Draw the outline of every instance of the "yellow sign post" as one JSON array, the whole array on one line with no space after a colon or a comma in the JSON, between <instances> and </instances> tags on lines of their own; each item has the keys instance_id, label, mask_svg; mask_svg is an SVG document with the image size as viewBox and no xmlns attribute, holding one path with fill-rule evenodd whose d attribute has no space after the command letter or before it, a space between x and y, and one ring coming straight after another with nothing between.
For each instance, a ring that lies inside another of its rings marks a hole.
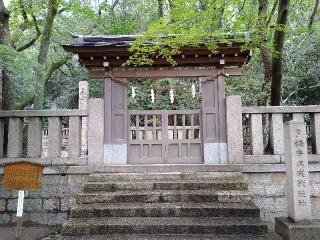
<instances>
[{"instance_id":1,"label":"yellow sign post","mask_svg":"<svg viewBox=\"0 0 320 240\"><path fill-rule=\"evenodd\" d=\"M35 164L22 162L23 163L16 163L5 165L4 169L4 173L3 188L13 190L19 190L18 196L17 217L16 240L21 240L22 220L23 209L24 195L24 190L34 190L41 189L42 186L43 166Z\"/></svg>"}]
</instances>

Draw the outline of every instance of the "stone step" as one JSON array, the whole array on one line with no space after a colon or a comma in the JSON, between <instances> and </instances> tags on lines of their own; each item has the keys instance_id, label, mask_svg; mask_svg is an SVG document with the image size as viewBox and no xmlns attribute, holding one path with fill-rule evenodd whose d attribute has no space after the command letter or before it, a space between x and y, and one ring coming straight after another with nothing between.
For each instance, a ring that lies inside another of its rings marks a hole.
<instances>
[{"instance_id":1,"label":"stone step","mask_svg":"<svg viewBox=\"0 0 320 240\"><path fill-rule=\"evenodd\" d=\"M154 173L110 173L100 174L96 173L89 176L89 182L98 182L121 181L129 181L127 182L134 181L163 180L167 181L188 180L193 180L197 181L206 180L236 180L243 179L243 174L239 172L210 172L192 173L174 172Z\"/></svg>"},{"instance_id":2,"label":"stone step","mask_svg":"<svg viewBox=\"0 0 320 240\"><path fill-rule=\"evenodd\" d=\"M137 164L133 165L96 165L92 170L93 173L150 173L179 172L187 173L204 172L243 172L244 170L248 170L252 169L255 170L261 168L264 164L253 164L248 167L250 168L245 167L248 165L238 164L205 164Z\"/></svg>"},{"instance_id":3,"label":"stone step","mask_svg":"<svg viewBox=\"0 0 320 240\"><path fill-rule=\"evenodd\" d=\"M107 218L84 218L70 219L63 225L62 232L63 235L83 235L106 234L219 234L224 235L252 234L259 235L268 233L267 225L258 219L254 218L231 218L189 217L173 217L175 218L162 217L113 217Z\"/></svg>"},{"instance_id":4,"label":"stone step","mask_svg":"<svg viewBox=\"0 0 320 240\"><path fill-rule=\"evenodd\" d=\"M178 202L176 203L120 203L86 204L82 204L72 207L70 215L71 218L79 218L122 217L214 217L248 217L259 218L260 212L258 208L254 204L234 203L192 203Z\"/></svg>"},{"instance_id":5,"label":"stone step","mask_svg":"<svg viewBox=\"0 0 320 240\"><path fill-rule=\"evenodd\" d=\"M282 240L282 238L274 234L252 235L218 235L200 234L202 235L196 234L179 234L181 235L173 234L167 234L159 235L149 234L151 235L145 234L136 235L134 234L120 234L118 235L103 235L81 236L83 237L75 236L61 236L56 240Z\"/></svg>"},{"instance_id":6,"label":"stone step","mask_svg":"<svg viewBox=\"0 0 320 240\"><path fill-rule=\"evenodd\" d=\"M127 190L137 191L148 190L150 191L155 190L199 190L203 189L212 190L246 190L248 186L247 182L241 181L197 181L197 182L189 180L187 181L158 181L130 182L88 182L84 188L84 192L89 193L102 191L113 192Z\"/></svg>"},{"instance_id":7,"label":"stone step","mask_svg":"<svg viewBox=\"0 0 320 240\"><path fill-rule=\"evenodd\" d=\"M81 193L77 195L77 203L105 203L120 202L118 203L127 202L144 202L148 203L159 202L248 202L252 199L248 192L241 190L216 191L208 190L160 190L156 191L127 191L109 192L87 193Z\"/></svg>"}]
</instances>

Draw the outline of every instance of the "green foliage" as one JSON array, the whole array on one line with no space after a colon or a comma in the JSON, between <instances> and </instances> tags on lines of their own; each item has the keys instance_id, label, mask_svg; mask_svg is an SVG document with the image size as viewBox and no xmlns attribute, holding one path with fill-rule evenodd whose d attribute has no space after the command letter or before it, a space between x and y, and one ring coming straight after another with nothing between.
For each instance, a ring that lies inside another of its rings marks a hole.
<instances>
[{"instance_id":1,"label":"green foliage","mask_svg":"<svg viewBox=\"0 0 320 240\"><path fill-rule=\"evenodd\" d=\"M259 48L263 47L273 52L273 38L274 30L280 27L275 24L277 12L271 14L274 1L270 1L266 19L270 19L270 25L258 21L258 1L222 0L177 0L165 1L164 17L159 19L157 13L157 0L122 0L112 9L108 1L74 0L63 1L59 0L59 13L55 20L48 58L48 65L43 74L51 64L64 58L66 54L60 44L72 42L71 34L87 35L100 34L144 34L134 44L131 49L134 55L129 63L136 65L151 64L156 54L174 65L173 55L178 53L183 46L197 46L204 42L214 54L217 46L216 40L229 43L226 33L235 33L249 31L251 38L246 47L254 50L253 57L248 65L243 68L243 74L241 78L226 78L226 93L241 95L245 104L250 105L256 105L262 95L260 90L264 77ZM284 63L283 82L283 100L285 104L297 105L302 104L320 104L319 88L319 80L320 72L319 67L320 39L319 8L312 30L308 29L309 20L314 4L313 0L300 1L292 0L289 12L289 23L286 29L286 39L283 59ZM47 0L11 0L10 7L10 24L12 47L0 45L0 67L8 69L15 84L15 99L16 105L25 101L35 89L34 80L37 64L37 56L40 44L38 38L32 46L21 52L17 52L15 48L21 47L37 36L37 26L41 31L44 26L44 20L46 12ZM138 80L130 82L128 100L130 109L168 109L199 108L200 98L198 84L196 99L191 99L191 82L198 82L194 79L163 79L161 80ZM76 59L72 58L68 62L54 71L47 81L45 91L45 107L49 108L53 106L68 108L77 107L78 95L78 81L87 79L86 73ZM98 81L90 81L90 97L103 97L103 82ZM170 87L175 90L176 104L170 104L169 95ZM151 104L150 89L156 90L156 102ZM137 98L131 99L131 86L136 86ZM179 37L171 37L164 38L160 36L170 36L177 33ZM244 35L236 35L237 40L242 40ZM146 42L156 42L156 45L145 45ZM27 21L23 16L23 11L27 15ZM33 20L34 15L37 25ZM22 7L19 2L23 3Z\"/></svg>"}]
</instances>

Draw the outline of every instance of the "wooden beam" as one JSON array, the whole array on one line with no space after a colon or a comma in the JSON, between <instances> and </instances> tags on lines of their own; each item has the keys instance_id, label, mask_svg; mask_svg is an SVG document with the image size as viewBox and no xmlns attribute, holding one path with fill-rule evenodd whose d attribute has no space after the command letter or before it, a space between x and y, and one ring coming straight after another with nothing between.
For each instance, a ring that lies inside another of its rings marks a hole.
<instances>
[{"instance_id":1,"label":"wooden beam","mask_svg":"<svg viewBox=\"0 0 320 240\"><path fill-rule=\"evenodd\" d=\"M222 55L220 54L230 55L234 56L235 53L238 53L238 55L246 55L246 56L250 54L250 51L247 50L242 52L240 48L225 48L223 49L218 49L216 53L212 53L210 50L206 49L182 49L180 55L193 55L198 54L199 56L202 55L207 55L211 54L213 56ZM92 49L88 50L81 50L74 52L78 54L80 58L84 57L92 57L90 56L97 57L101 57L105 56L109 57L124 56L129 56L133 54L126 50L117 49L119 50L115 51L117 50L108 50L110 49L104 50L99 50Z\"/></svg>"},{"instance_id":2,"label":"wooden beam","mask_svg":"<svg viewBox=\"0 0 320 240\"><path fill-rule=\"evenodd\" d=\"M155 69L153 70L147 69L145 70L114 70L110 72L113 77L120 78L138 79L141 78L163 78L168 77L168 78L191 77L207 77L214 76L218 74L218 69ZM89 77L92 79L103 79L105 75L105 70L89 70ZM241 68L225 68L225 73L233 77L237 76L241 76Z\"/></svg>"},{"instance_id":3,"label":"wooden beam","mask_svg":"<svg viewBox=\"0 0 320 240\"><path fill-rule=\"evenodd\" d=\"M217 65L222 64L220 60L224 59L224 64L231 63L234 65L242 64L247 61L247 57L246 56L242 56L224 57L225 58L214 56L216 57L188 57L188 56L184 58L174 58L177 63L177 66L186 65L198 66L204 64L209 66L210 65ZM97 59L91 58L93 59L81 59L80 61L83 66L90 67L94 66L98 67L102 67L104 62L109 62L110 66L113 67L119 67L126 63L128 59L127 58L123 58L118 60L114 58L114 59L107 58L105 59L100 59L102 58ZM159 58L157 59L153 59L154 63L153 62L153 66L166 66L170 65L165 59L161 59Z\"/></svg>"}]
</instances>

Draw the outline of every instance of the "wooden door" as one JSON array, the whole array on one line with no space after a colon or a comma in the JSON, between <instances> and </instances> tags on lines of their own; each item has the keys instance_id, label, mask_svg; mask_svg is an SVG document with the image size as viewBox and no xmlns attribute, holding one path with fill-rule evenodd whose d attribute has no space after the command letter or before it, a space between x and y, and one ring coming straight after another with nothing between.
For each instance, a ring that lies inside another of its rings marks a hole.
<instances>
[{"instance_id":1,"label":"wooden door","mask_svg":"<svg viewBox=\"0 0 320 240\"><path fill-rule=\"evenodd\" d=\"M179 110L177 111L159 110L153 111L128 111L129 118L128 127L129 131L128 144L128 163L131 164L175 164L182 163L180 164L202 163L203 161L200 119L200 110Z\"/></svg>"}]
</instances>

